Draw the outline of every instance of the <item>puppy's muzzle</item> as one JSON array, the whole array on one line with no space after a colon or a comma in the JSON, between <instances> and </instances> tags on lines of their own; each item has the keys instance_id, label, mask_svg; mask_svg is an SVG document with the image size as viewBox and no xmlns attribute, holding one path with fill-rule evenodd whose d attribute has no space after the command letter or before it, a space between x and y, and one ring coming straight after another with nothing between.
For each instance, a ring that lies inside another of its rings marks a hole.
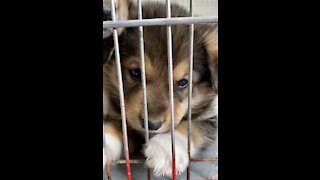
<instances>
[{"instance_id":1,"label":"puppy's muzzle","mask_svg":"<svg viewBox=\"0 0 320 180\"><path fill-rule=\"evenodd\" d=\"M149 120L148 123L148 129L151 130L157 130L162 126L163 122L162 120ZM144 119L140 119L140 122L143 128L145 128L144 121Z\"/></svg>"}]
</instances>

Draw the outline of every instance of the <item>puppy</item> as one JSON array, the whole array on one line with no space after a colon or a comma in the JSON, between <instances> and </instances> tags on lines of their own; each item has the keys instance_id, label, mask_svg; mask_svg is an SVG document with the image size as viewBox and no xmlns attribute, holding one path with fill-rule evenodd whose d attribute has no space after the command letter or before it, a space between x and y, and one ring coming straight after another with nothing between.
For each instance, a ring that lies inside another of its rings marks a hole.
<instances>
[{"instance_id":1,"label":"puppy","mask_svg":"<svg viewBox=\"0 0 320 180\"><path fill-rule=\"evenodd\" d=\"M149 125L150 139L148 143L141 146L139 139L143 141L144 130L143 93L141 82L139 32L137 27L127 28L119 38L119 44L124 90L126 115L128 126L128 132L130 152L142 150L146 158L146 165L152 169L155 175L172 176L172 169L171 148L169 90L168 75L166 26L147 26L143 29L144 34L145 60ZM175 147L177 173L181 173L187 168L189 160L187 147L188 87L191 80L193 88L192 101L192 111L191 156L211 145L215 139L217 112L218 88L217 82L218 78L218 56L217 52L218 44L217 36L218 32L217 24L196 24L194 28L194 45L193 56L194 62L193 79L189 79L189 25L172 25L172 33L174 101ZM116 65L114 56L109 56L112 42L112 38L107 38L104 42L104 78L103 83L104 93L104 109L107 114L104 123L106 146L105 161L119 159L123 154L123 145L121 125L121 117ZM143 4L143 19L166 17L166 8L164 4L156 3ZM177 5L172 5L172 17L188 16L188 12L184 9ZM129 12L129 19L138 19L137 8L133 7Z\"/></svg>"},{"instance_id":2,"label":"puppy","mask_svg":"<svg viewBox=\"0 0 320 180\"><path fill-rule=\"evenodd\" d=\"M128 18L129 13L128 12L133 0L114 0L115 4L115 14L116 20L127 20ZM103 0L103 21L111 21L112 19L111 11L112 12L111 0ZM103 31L103 38L107 38L108 37L112 34L113 30L112 28L104 28ZM125 28L117 28L118 31L117 31L120 36L124 29Z\"/></svg>"}]
</instances>

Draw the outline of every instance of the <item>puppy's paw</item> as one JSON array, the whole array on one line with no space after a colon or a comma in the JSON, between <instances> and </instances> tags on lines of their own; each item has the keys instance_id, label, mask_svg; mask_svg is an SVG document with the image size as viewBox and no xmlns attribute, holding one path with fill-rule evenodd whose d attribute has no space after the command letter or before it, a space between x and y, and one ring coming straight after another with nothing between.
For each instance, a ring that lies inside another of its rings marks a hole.
<instances>
[{"instance_id":1,"label":"puppy's paw","mask_svg":"<svg viewBox=\"0 0 320 180\"><path fill-rule=\"evenodd\" d=\"M165 134L161 134L157 135L150 139L146 146L144 153L147 159L146 163L149 168L153 169L154 174L157 176L167 176L172 177L172 157L171 136L170 132ZM187 168L189 160L188 156L187 147L187 141L184 137L177 133L176 134L175 142L176 166L177 171L176 173L180 174Z\"/></svg>"},{"instance_id":2,"label":"puppy's paw","mask_svg":"<svg viewBox=\"0 0 320 180\"><path fill-rule=\"evenodd\" d=\"M111 134L104 134L106 142L105 147L103 147L103 168L105 168L106 163L112 161L112 160L116 160L120 159L122 151L122 145L121 141Z\"/></svg>"}]
</instances>

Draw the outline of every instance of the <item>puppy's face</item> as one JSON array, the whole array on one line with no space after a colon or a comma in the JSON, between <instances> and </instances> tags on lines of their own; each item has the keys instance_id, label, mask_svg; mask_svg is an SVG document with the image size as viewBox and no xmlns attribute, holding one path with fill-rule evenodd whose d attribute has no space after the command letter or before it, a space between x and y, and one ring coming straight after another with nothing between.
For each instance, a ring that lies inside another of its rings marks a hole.
<instances>
[{"instance_id":1,"label":"puppy's face","mask_svg":"<svg viewBox=\"0 0 320 180\"><path fill-rule=\"evenodd\" d=\"M186 25L172 26L173 54L173 82L174 104L174 124L176 125L187 116L188 102L188 87L191 80L193 83L192 117L197 117L203 112L204 108L208 108L216 95L216 91L212 82L213 73L210 69L211 64L209 60L211 52L215 52L213 44L208 43L207 37L214 37L209 35L216 33L216 26L195 26L194 55L194 62L193 79L189 80L189 37L188 35L189 29ZM168 66L166 32L166 27L154 26L156 27L144 27L144 39L145 55L144 53L146 76L146 85L149 125L149 132L160 133L169 131L171 121L169 95ZM131 127L139 131L144 131L144 116L143 95L141 75L141 63L139 49L139 37L137 28L128 28L125 36L120 37L120 41L124 40L127 43L120 43L120 51L125 100L125 105L127 121ZM116 65L113 58L104 65L104 87L109 97L109 104L108 114L114 117L120 117L119 92L117 78Z\"/></svg>"}]
</instances>

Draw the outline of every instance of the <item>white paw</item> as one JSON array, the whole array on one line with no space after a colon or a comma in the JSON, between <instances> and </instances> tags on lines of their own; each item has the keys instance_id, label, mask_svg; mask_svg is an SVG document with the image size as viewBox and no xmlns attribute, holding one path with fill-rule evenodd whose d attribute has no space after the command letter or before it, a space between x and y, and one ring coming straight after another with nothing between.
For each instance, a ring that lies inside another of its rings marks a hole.
<instances>
[{"instance_id":1,"label":"white paw","mask_svg":"<svg viewBox=\"0 0 320 180\"><path fill-rule=\"evenodd\" d=\"M146 146L144 153L147 159L146 163L149 168L153 169L153 171L156 176L167 176L172 177L172 157L171 136L170 132L165 134L161 134L157 135L150 139ZM175 132L175 144L176 164L176 168L177 172L175 173L181 174L187 168L189 160L188 156L187 145L187 139L179 134Z\"/></svg>"},{"instance_id":2,"label":"white paw","mask_svg":"<svg viewBox=\"0 0 320 180\"><path fill-rule=\"evenodd\" d=\"M122 144L119 139L110 134L104 134L106 143L105 146L104 148L103 146L103 168L105 168L107 162L114 160L116 160L120 159L122 151Z\"/></svg>"}]
</instances>

